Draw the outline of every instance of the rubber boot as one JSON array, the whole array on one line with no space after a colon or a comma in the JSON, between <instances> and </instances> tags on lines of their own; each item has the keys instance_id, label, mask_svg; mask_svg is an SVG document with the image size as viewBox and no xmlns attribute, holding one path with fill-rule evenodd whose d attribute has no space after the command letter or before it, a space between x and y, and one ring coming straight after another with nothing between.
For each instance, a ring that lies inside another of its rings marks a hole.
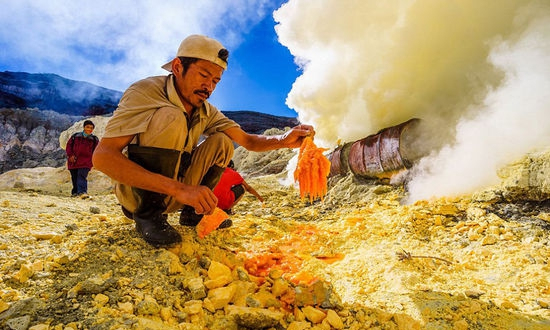
<instances>
[{"instance_id":1,"label":"rubber boot","mask_svg":"<svg viewBox=\"0 0 550 330\"><path fill-rule=\"evenodd\" d=\"M166 209L166 205L164 201L165 195L137 188L133 188L134 194L139 201L137 209L133 212L133 219L136 224L136 229L144 239L148 243L155 247L167 246L181 242L181 237L177 230L170 225L167 220L167 215L163 213Z\"/></svg>"},{"instance_id":2,"label":"rubber boot","mask_svg":"<svg viewBox=\"0 0 550 330\"><path fill-rule=\"evenodd\" d=\"M137 206L132 215L132 217L136 224L136 229L146 242L156 247L166 246L181 242L181 235L169 224L167 220L165 199L166 195L138 188L132 188L132 190L137 202ZM135 162L151 172L157 173L169 177L173 176L179 156L179 152L174 150L151 147L143 147L134 145L130 145L128 151L129 159Z\"/></svg>"},{"instance_id":3,"label":"rubber boot","mask_svg":"<svg viewBox=\"0 0 550 330\"><path fill-rule=\"evenodd\" d=\"M184 226L195 226L199 223L203 216L204 215L195 213L194 208L188 205L184 205L181 211L179 223ZM225 169L216 165L212 165L202 179L201 184L213 190L219 181ZM227 219L222 222L218 228L225 228L229 227L233 224L230 219Z\"/></svg>"}]
</instances>

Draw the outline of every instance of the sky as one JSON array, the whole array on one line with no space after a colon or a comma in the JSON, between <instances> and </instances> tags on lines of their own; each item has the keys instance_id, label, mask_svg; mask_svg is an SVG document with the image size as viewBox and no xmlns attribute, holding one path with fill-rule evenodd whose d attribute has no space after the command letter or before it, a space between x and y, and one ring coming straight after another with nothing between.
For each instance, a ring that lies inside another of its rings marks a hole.
<instances>
[{"instance_id":1,"label":"sky","mask_svg":"<svg viewBox=\"0 0 550 330\"><path fill-rule=\"evenodd\" d=\"M179 1L112 1L20 0L16 1L0 0L2 28L0 32L0 70L39 73L54 73L69 79L85 81L107 88L123 91L132 83L148 76L167 74L159 67L174 57L180 42L189 34L205 34L220 40L230 52L229 66L210 101L221 110L250 110L282 116L297 117L296 113L285 104L286 97L299 71L288 49L278 42L274 27L273 11L282 5L283 0Z\"/></svg>"},{"instance_id":2,"label":"sky","mask_svg":"<svg viewBox=\"0 0 550 330\"><path fill-rule=\"evenodd\" d=\"M413 140L410 149L428 150L411 169L408 184L408 201L465 194L499 183L498 170L533 151L550 147L550 112L548 98L550 87L550 0L443 1L439 0L299 0L277 1L260 0L144 1L60 1L0 0L2 28L0 32L0 70L50 72L120 90L139 78L163 73L159 67L173 56L183 36L193 33L203 33L219 40L231 51L229 67L211 100L220 110L251 110L298 117L301 122L315 126L316 145L331 149L346 142L353 142L413 118L421 118L421 134Z\"/></svg>"}]
</instances>

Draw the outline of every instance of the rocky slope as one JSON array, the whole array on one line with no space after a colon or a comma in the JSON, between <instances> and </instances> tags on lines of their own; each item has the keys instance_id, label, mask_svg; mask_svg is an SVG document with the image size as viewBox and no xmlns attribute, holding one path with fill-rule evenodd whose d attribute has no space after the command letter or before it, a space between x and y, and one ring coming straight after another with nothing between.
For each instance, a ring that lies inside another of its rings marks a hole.
<instances>
[{"instance_id":1,"label":"rocky slope","mask_svg":"<svg viewBox=\"0 0 550 330\"><path fill-rule=\"evenodd\" d=\"M171 249L153 249L139 238L131 221L122 216L115 198L110 192L111 181L96 170L90 173L91 199L69 198L70 185L68 172L62 168L40 168L11 171L0 176L0 211L3 221L0 225L0 327L8 329L235 329L548 329L550 325L550 282L549 278L550 240L549 177L540 175L550 167L550 151L543 151L524 158L500 171L502 183L471 195L417 202L411 205L401 205L407 190L346 176L331 178L329 192L325 199L312 204L300 201L297 189L279 184L287 172L246 178L267 199L263 205L249 195L233 210L234 226L199 239L193 229L177 226L177 214L169 219L184 236L183 243ZM282 156L274 153L248 153L239 149L236 153L240 172L251 173L260 160Z\"/></svg>"},{"instance_id":2,"label":"rocky slope","mask_svg":"<svg viewBox=\"0 0 550 330\"><path fill-rule=\"evenodd\" d=\"M49 166L53 167L62 166L65 162L65 154L59 145L59 135L82 117L64 115L53 111L43 111L36 109L26 109L28 110L2 108L0 111L0 173L17 168L31 168L39 166Z\"/></svg>"}]
</instances>

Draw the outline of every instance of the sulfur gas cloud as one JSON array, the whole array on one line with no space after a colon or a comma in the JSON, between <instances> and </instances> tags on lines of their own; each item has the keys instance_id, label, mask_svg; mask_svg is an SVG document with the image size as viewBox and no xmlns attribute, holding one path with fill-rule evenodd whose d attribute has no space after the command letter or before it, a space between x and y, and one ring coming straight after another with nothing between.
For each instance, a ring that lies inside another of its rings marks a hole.
<instances>
[{"instance_id":1,"label":"sulfur gas cloud","mask_svg":"<svg viewBox=\"0 0 550 330\"><path fill-rule=\"evenodd\" d=\"M316 126L316 143L329 148L343 142L351 142L413 118L422 119L422 132L415 141L421 150L429 146L427 155L419 160L411 171L413 175L409 183L410 201L435 197L465 194L498 182L497 169L536 149L550 146L550 104L547 100L550 87L550 3L546 0L455 1L423 0L382 1L372 0L290 0L274 13L279 41L290 50L302 70L287 98L287 104L297 112L301 121Z\"/></svg>"}]
</instances>

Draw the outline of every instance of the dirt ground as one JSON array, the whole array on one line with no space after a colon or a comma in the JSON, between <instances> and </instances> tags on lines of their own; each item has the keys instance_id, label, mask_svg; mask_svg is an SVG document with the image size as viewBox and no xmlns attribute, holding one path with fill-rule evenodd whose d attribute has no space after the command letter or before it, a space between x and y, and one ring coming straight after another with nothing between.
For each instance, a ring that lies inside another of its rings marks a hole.
<instances>
[{"instance_id":1,"label":"dirt ground","mask_svg":"<svg viewBox=\"0 0 550 330\"><path fill-rule=\"evenodd\" d=\"M110 192L110 181L94 170L90 176L90 199L69 197L69 175L65 170L42 168L3 175L3 189L0 194L0 329L341 329L550 329L550 201L505 201L497 188L468 196L421 201L406 206L401 203L406 193L404 188L360 181L352 176L331 179L329 192L324 201L300 201L298 190L279 184L283 174L265 175L246 179L267 200L262 204L249 194L232 210L233 227L215 231L203 239L198 238L194 229L180 226L176 214L168 219L183 235L183 244L169 249L154 249L139 238L131 221L122 216L116 198Z\"/></svg>"}]
</instances>

